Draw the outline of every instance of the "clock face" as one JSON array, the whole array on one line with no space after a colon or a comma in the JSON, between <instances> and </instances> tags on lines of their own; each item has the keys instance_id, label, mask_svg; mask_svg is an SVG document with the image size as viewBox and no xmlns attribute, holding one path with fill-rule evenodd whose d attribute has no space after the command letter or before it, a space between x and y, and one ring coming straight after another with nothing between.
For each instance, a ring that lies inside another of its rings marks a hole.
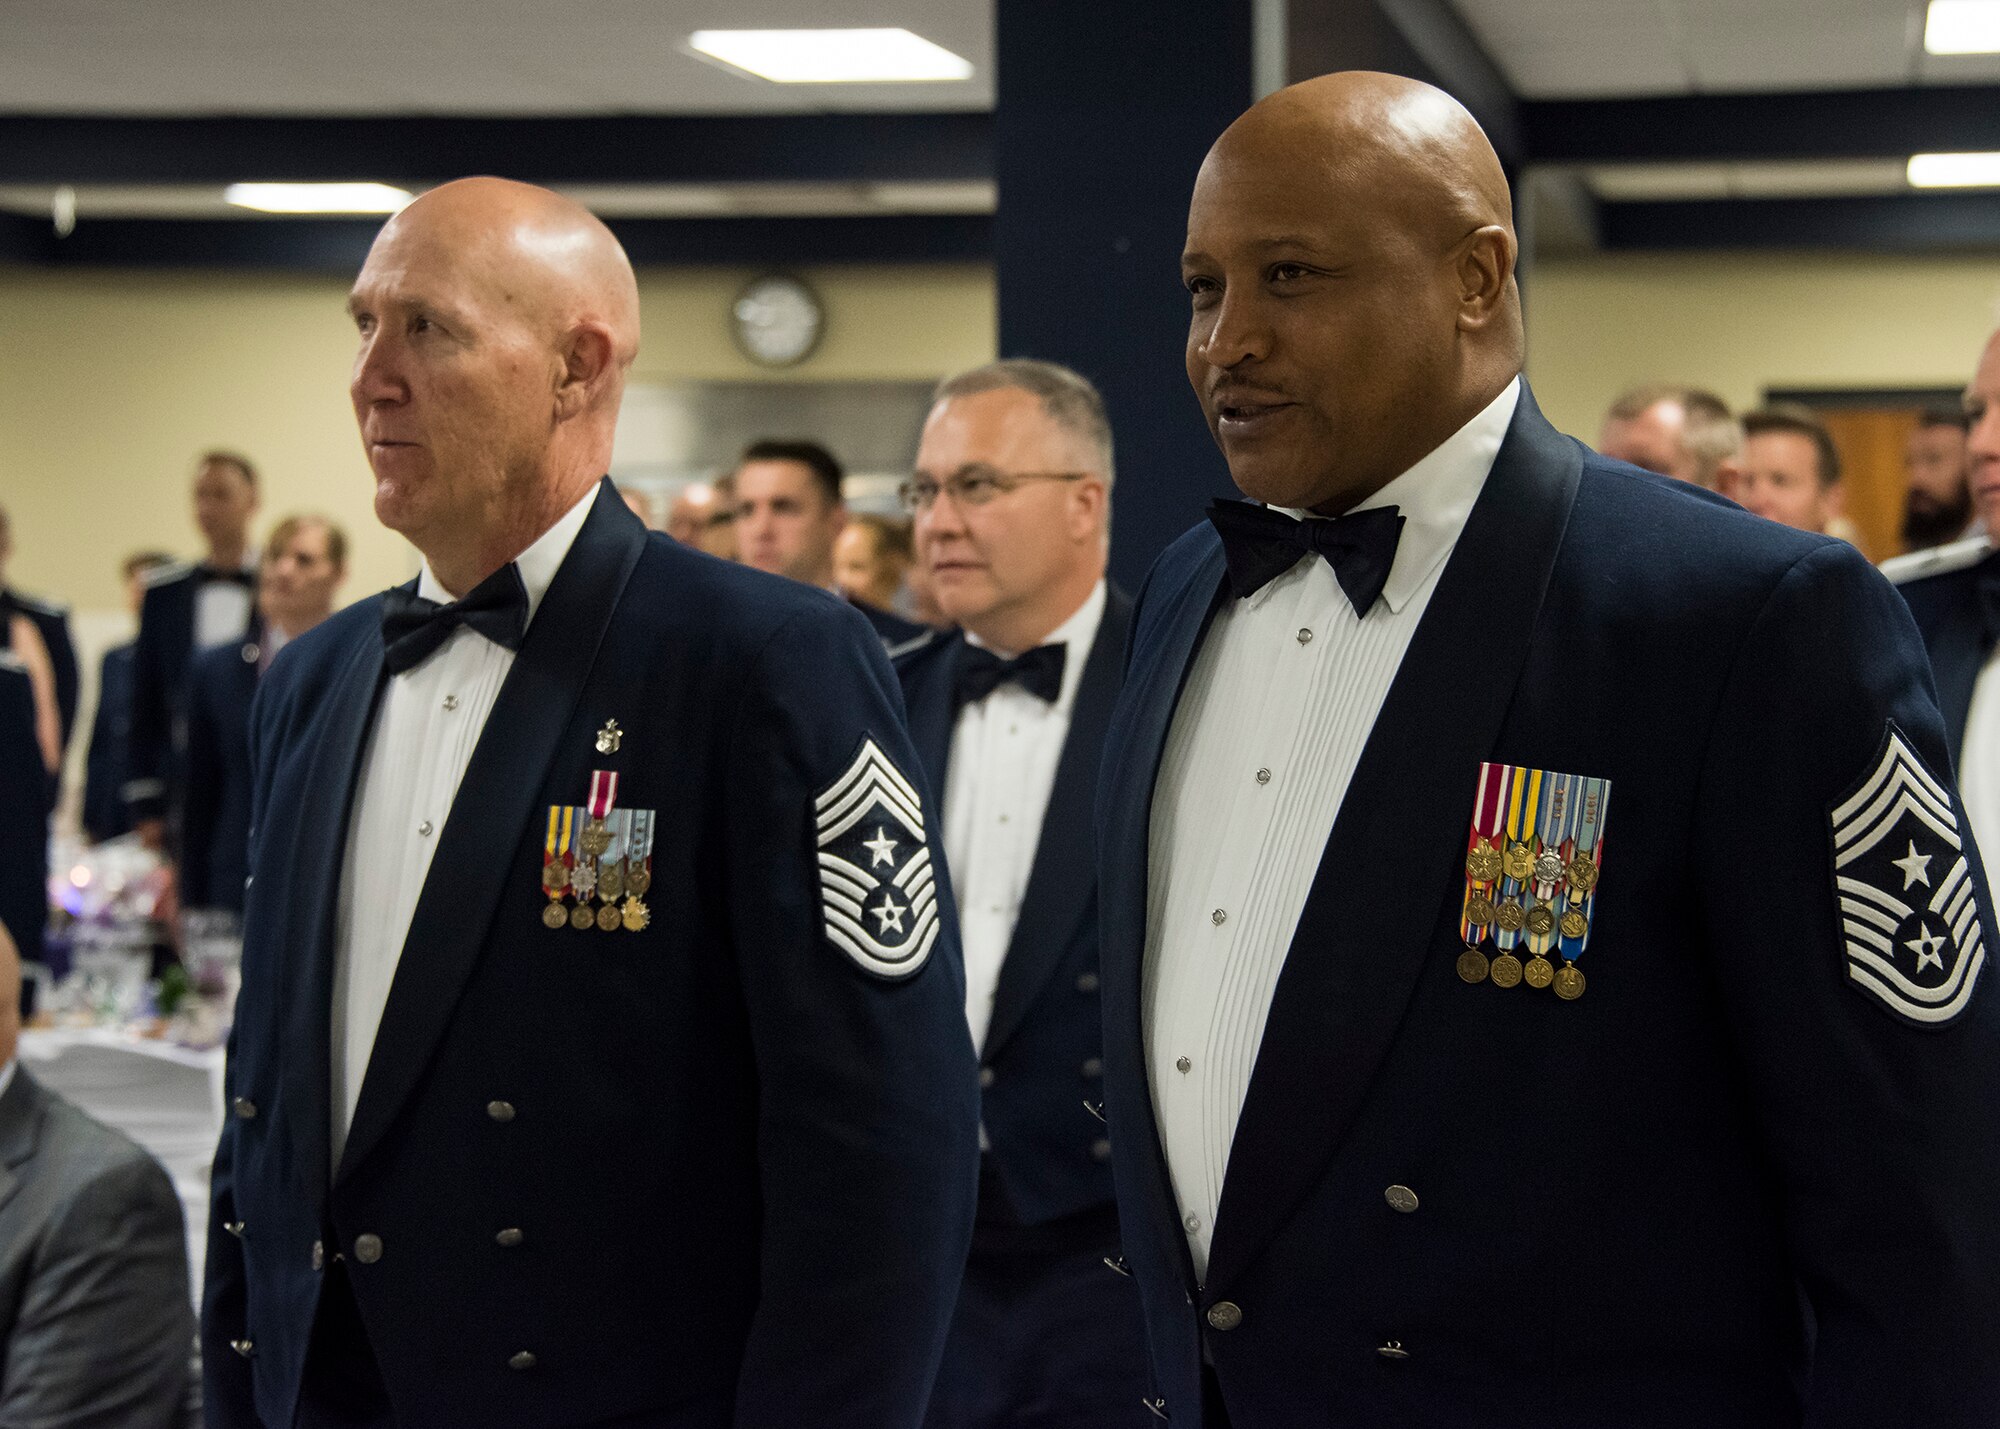
<instances>
[{"instance_id":1,"label":"clock face","mask_svg":"<svg viewBox=\"0 0 2000 1429\"><path fill-rule=\"evenodd\" d=\"M768 276L752 282L737 296L732 307L732 329L740 349L753 361L770 366L785 366L799 363L814 350L824 330L824 312L816 295L802 281L784 276Z\"/></svg>"}]
</instances>

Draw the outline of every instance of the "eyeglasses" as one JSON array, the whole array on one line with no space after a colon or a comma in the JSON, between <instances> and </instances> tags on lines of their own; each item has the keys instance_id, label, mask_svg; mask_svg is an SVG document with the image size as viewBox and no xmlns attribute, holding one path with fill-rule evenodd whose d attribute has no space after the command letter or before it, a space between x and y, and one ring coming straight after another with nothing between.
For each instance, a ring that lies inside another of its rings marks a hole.
<instances>
[{"instance_id":1,"label":"eyeglasses","mask_svg":"<svg viewBox=\"0 0 2000 1429\"><path fill-rule=\"evenodd\" d=\"M921 474L903 482L897 490L904 509L915 514L929 510L941 494L948 496L955 505L963 507L982 506L1030 481L1073 481L1085 479L1092 474L1083 472L1010 473L979 466L968 466L941 482Z\"/></svg>"}]
</instances>

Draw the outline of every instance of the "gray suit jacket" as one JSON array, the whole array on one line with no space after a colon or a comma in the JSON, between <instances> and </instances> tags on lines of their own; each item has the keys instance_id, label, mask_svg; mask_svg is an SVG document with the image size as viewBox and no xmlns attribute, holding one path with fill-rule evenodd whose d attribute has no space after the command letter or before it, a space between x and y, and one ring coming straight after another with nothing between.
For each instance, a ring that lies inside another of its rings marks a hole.
<instances>
[{"instance_id":1,"label":"gray suit jacket","mask_svg":"<svg viewBox=\"0 0 2000 1429\"><path fill-rule=\"evenodd\" d=\"M0 1429L152 1429L186 1422L195 1331L182 1209L168 1176L144 1150L45 1089L18 1066L0 1102Z\"/></svg>"}]
</instances>

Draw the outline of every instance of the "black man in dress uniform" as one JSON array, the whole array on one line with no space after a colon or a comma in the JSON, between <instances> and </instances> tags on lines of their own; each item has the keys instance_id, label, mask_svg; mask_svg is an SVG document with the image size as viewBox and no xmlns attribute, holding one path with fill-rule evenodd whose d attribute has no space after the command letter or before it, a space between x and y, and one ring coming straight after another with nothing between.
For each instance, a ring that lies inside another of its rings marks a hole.
<instances>
[{"instance_id":1,"label":"black man in dress uniform","mask_svg":"<svg viewBox=\"0 0 2000 1429\"><path fill-rule=\"evenodd\" d=\"M1755 519L1703 491L1600 458L1545 423L1520 375L1523 341L1507 180L1485 137L1455 100L1414 80L1353 72L1314 79L1264 99L1217 140L1196 180L1185 252L1189 375L1245 501L1227 501L1159 558L1138 601L1127 681L1104 756L1100 827L1107 1101L1125 1247L1146 1304L1157 1414L1178 1429L1380 1424L1526 1429L2000 1423L1999 1004L1985 966L1995 931L1919 639L1895 590L1848 545Z\"/></svg>"}]
</instances>

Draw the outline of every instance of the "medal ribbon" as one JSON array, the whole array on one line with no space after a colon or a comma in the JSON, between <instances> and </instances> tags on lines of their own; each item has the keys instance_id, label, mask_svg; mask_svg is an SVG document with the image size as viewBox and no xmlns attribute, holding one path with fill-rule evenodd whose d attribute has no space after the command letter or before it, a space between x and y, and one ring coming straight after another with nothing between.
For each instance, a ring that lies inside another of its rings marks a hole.
<instances>
[{"instance_id":1,"label":"medal ribbon","mask_svg":"<svg viewBox=\"0 0 2000 1429\"><path fill-rule=\"evenodd\" d=\"M1577 799L1576 776L1549 773L1545 778L1546 797L1542 801L1535 845L1537 859L1552 854L1561 857L1562 848L1574 837ZM1547 932L1537 933L1530 926L1527 931L1527 945L1536 956L1544 955L1554 945L1557 935L1554 921L1560 914L1560 892L1564 885L1564 873L1559 873L1554 880L1544 880L1537 876L1532 878L1529 908L1546 908L1552 923Z\"/></svg>"},{"instance_id":2,"label":"medal ribbon","mask_svg":"<svg viewBox=\"0 0 2000 1429\"><path fill-rule=\"evenodd\" d=\"M1506 807L1514 768L1508 765L1487 762L1482 764L1467 852L1468 858L1483 845L1498 855L1503 811ZM1465 913L1474 897L1485 897L1496 884L1497 879L1477 880L1468 872L1461 922L1461 941L1472 947L1486 936L1488 924L1474 924Z\"/></svg>"},{"instance_id":3,"label":"medal ribbon","mask_svg":"<svg viewBox=\"0 0 2000 1429\"><path fill-rule=\"evenodd\" d=\"M1516 768L1508 806L1506 845L1527 844L1532 850L1532 840L1541 804L1545 776L1543 771ZM1526 881L1508 876L1503 873L1500 900L1513 899L1525 909L1525 900L1521 898ZM1511 951L1519 945L1524 935L1524 929L1506 930L1496 924L1495 943L1503 951Z\"/></svg>"},{"instance_id":4,"label":"medal ribbon","mask_svg":"<svg viewBox=\"0 0 2000 1429\"><path fill-rule=\"evenodd\" d=\"M1587 778L1582 780L1579 817L1574 843L1574 857L1585 859L1594 867L1601 869L1601 841L1608 805L1610 780ZM1594 920L1595 882L1589 892L1581 892L1572 885L1568 894L1568 908L1582 913L1587 921L1583 933L1577 937L1562 936L1560 946L1561 956L1568 963L1580 957L1589 939L1590 922Z\"/></svg>"},{"instance_id":5,"label":"medal ribbon","mask_svg":"<svg viewBox=\"0 0 2000 1429\"><path fill-rule=\"evenodd\" d=\"M593 819L604 820L615 805L618 780L618 772L598 770L592 772L589 799L588 812Z\"/></svg>"},{"instance_id":6,"label":"medal ribbon","mask_svg":"<svg viewBox=\"0 0 2000 1429\"><path fill-rule=\"evenodd\" d=\"M545 840L544 891L552 901L560 901L568 886L568 871L564 856L567 847L568 809L560 806L550 806ZM558 867L563 870L559 882L550 870Z\"/></svg>"},{"instance_id":7,"label":"medal ribbon","mask_svg":"<svg viewBox=\"0 0 2000 1429\"><path fill-rule=\"evenodd\" d=\"M627 857L633 867L644 866L650 875L650 856L653 843L655 814L653 810L633 810L630 828Z\"/></svg>"}]
</instances>

